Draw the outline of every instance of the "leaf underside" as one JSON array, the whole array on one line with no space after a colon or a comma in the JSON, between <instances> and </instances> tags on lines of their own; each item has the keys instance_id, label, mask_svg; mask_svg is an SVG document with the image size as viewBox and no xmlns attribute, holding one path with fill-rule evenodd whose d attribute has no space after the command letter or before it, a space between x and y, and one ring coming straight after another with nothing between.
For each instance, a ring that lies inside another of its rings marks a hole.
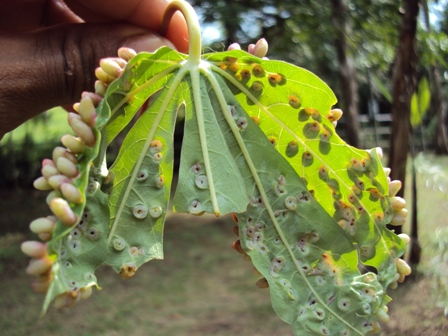
<instances>
[{"instance_id":1,"label":"leaf underside","mask_svg":"<svg viewBox=\"0 0 448 336\"><path fill-rule=\"evenodd\" d=\"M405 250L401 239L385 227L393 215L388 195L388 183L376 151L359 150L349 146L339 138L331 122L330 109L336 102L334 94L321 80L308 71L280 61L261 60L242 51L234 51L204 55L199 65L189 61L187 56L162 47L155 54L140 53L129 62L122 76L110 85L104 99L97 110L100 122L96 131L101 143L79 164L87 191L87 202L75 210L78 216L90 220L88 225L80 224L73 230L61 230L51 244L56 264L52 289L47 296L46 305L56 296L74 288L96 285L94 270L102 263L110 265L124 277L130 277L146 261L163 258L163 226L168 207L173 171L173 132L179 110L185 115L184 132L178 183L173 202L174 211L199 215L205 212L223 215L232 212L237 214L242 247L269 284L273 306L280 318L292 325L295 335L325 334L362 335L371 330L379 309L389 301L385 291L396 275L395 259ZM109 169L104 169L105 155L108 146L132 121L146 101L148 106L127 133L115 162ZM375 267L379 275L359 272L365 265ZM78 250L73 251L75 229L80 232ZM100 233L93 238L88 236L89 228Z\"/></svg>"}]
</instances>

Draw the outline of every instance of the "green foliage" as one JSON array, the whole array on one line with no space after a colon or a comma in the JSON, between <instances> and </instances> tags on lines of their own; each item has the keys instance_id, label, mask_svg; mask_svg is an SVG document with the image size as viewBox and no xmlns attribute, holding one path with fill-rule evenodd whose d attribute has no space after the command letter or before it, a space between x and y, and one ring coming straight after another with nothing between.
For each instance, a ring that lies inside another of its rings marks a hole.
<instances>
[{"instance_id":1,"label":"green foliage","mask_svg":"<svg viewBox=\"0 0 448 336\"><path fill-rule=\"evenodd\" d=\"M94 129L96 144L78 156L79 177L74 181L82 196L82 203L70 205L78 219L76 226L68 228L59 220L49 246L49 253L54 262L52 270L53 280L44 305L44 311L53 298L70 305L97 283L94 271L102 263L112 266L123 278L131 277L144 262L163 257L163 229L173 177L173 132L179 110L186 117L178 185L173 203L174 211L199 215L205 212L221 215L234 212L239 220L239 231L242 246L269 284L273 305L280 318L291 324L296 335L324 334L361 335L376 329L376 319L385 315L384 306L389 302L385 289L397 281L396 259L404 253L404 241L385 227L393 215L388 194L388 181L381 165L377 150L365 151L348 146L336 134L330 109L336 102L334 94L325 83L308 71L283 62L261 59L240 50L199 55L200 45L193 37L189 56L163 47L153 54L141 53L130 60L120 78L111 84L97 110L98 117ZM142 106L146 106L141 116L127 133L115 162L108 168L105 160L107 148L128 125ZM379 274L360 272L367 266L375 267Z\"/></svg>"},{"instance_id":2,"label":"green foliage","mask_svg":"<svg viewBox=\"0 0 448 336\"><path fill-rule=\"evenodd\" d=\"M411 114L410 119L412 127L414 128L421 124L423 119L429 108L430 104L431 97L431 93L428 81L426 78L422 78L420 81L416 92L414 92L411 98Z\"/></svg>"}]
</instances>

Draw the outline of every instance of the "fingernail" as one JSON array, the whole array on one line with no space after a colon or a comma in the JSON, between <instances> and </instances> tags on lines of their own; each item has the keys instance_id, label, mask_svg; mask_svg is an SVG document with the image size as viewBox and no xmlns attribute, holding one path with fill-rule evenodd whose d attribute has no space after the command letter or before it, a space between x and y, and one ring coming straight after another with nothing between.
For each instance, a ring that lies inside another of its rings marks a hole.
<instances>
[{"instance_id":1,"label":"fingernail","mask_svg":"<svg viewBox=\"0 0 448 336\"><path fill-rule=\"evenodd\" d=\"M166 46L174 50L176 50L175 46L168 40L160 36L152 34L146 34L130 38L124 42L123 47L127 47L133 49L138 53L143 51L152 52L163 46Z\"/></svg>"}]
</instances>

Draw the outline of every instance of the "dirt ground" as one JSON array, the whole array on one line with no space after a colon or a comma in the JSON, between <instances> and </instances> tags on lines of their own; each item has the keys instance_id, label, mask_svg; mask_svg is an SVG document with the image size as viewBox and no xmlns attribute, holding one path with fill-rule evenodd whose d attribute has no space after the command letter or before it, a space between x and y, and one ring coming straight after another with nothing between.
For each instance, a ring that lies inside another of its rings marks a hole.
<instances>
[{"instance_id":1,"label":"dirt ground","mask_svg":"<svg viewBox=\"0 0 448 336\"><path fill-rule=\"evenodd\" d=\"M31 219L41 215L48 210L28 204L32 198L25 195L6 198L0 208L0 224L4 230L0 244L0 280L2 292L0 296L0 335L10 336L37 335L77 335L93 336L100 335L117 336L126 335L147 336L222 336L226 335L257 336L293 336L290 327L278 319L270 305L268 291L259 289L254 285L257 279L249 263L231 249L231 243L235 238L232 232L233 224L229 218L207 221L193 219L189 216L171 216L166 225L165 243L166 255L164 261L153 261L144 266L133 279L124 282L109 269L100 269L98 276L103 290L94 293L91 298L72 309L57 310L51 309L45 318L41 319L39 315L43 297L32 293L27 286L30 280L24 271L28 260L19 254L19 243L26 238L26 234L11 234L23 229ZM383 324L383 335L395 336L448 336L448 320L443 313L443 309L436 305L437 294L433 291L432 281L415 271L416 277L410 279L389 294L394 299L389 305L390 322ZM45 203L43 199L37 199L40 204ZM18 214L12 217L5 212Z\"/></svg>"}]
</instances>

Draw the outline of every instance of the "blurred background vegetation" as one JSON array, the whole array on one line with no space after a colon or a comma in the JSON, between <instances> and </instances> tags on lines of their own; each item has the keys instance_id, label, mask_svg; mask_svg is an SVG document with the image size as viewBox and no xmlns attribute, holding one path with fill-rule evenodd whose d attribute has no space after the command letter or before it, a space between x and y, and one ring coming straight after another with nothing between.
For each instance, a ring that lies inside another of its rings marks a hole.
<instances>
[{"instance_id":1,"label":"blurred background vegetation","mask_svg":"<svg viewBox=\"0 0 448 336\"><path fill-rule=\"evenodd\" d=\"M340 101L336 107L343 108L344 115L338 126L338 132L348 143L361 148L382 147L386 154L384 160L392 169L392 178L406 182L401 194L407 199L411 215L404 229L414 238L412 248L408 255L412 263L417 264L415 282L405 285L393 299L399 303L393 308L400 311L400 304L422 304L416 297L408 297L405 290L415 290L425 299L433 289L437 297L419 311L403 312L409 315L391 315L395 321L410 317L406 329L401 329L400 323L389 322L388 335L421 335L445 335L448 331L448 324L443 316L448 298L447 270L448 228L448 171L446 127L447 123L448 75L448 0L442 0L324 0L320 1L306 0L214 0L202 1L190 0L201 20L204 52L221 51L234 42L239 42L243 48L263 37L269 42L269 58L283 60L312 71L324 80L335 92ZM55 108L31 120L5 136L0 143L0 194L3 200L0 204L0 277L10 291L0 302L0 309L6 311L19 302L27 302L26 307L16 308L18 317L32 307L33 311L27 323L38 326L36 334L59 334L65 329L56 320L66 313L51 313L50 322L37 322L39 302L23 289L27 281L23 271L27 260L19 254L19 243L26 238L32 238L28 232L28 224L34 218L48 214L43 194L32 190L32 181L40 175L41 159L50 157L62 134L70 133L64 110ZM233 306L242 306L239 300L230 300L226 308L229 312L222 318L210 311L211 320L222 324L222 328L201 329L189 320L207 312L195 307L173 312L161 307L165 298L174 305L178 303L166 285L163 290L154 289L155 306L144 309L159 309L170 316L155 323L173 323L173 329L154 330L152 335L214 335L230 333L234 335L290 335L281 322L268 322L271 329L257 329L258 323L271 313L268 300L254 294L248 297L261 305L255 315L245 315ZM172 261L168 260L167 265L177 268L169 271L155 266L148 266L148 271L153 270L159 284L167 276L173 279L174 292L181 291L181 297L195 305L193 298L176 287L186 273L192 284L192 274L203 274L190 269L191 263L206 263L204 274L215 271L214 286L207 282L205 305L209 310L213 302L224 310L222 296L236 294L243 295L244 280L228 279L221 281L215 277L225 277L226 271L221 267L210 267L215 262L229 267L238 259L222 258L221 251L206 248L199 259L187 262L183 253L175 254ZM167 235L172 241L168 244L192 247L203 242L192 236L192 232L208 236L218 246L232 244L230 221L223 220L221 224L230 229L224 233L216 224L208 228L201 226L168 224ZM33 334L27 328L13 332L18 325L5 316L0 322L0 328L9 326L7 335ZM146 290L145 281L153 276L142 270L135 290ZM115 334L100 328L92 329L86 335ZM249 274L246 265L237 264L235 274ZM229 315L240 329L227 327ZM85 308L89 314L94 314L96 301ZM432 321L423 329L416 326L417 321ZM192 285L192 291L201 292L201 285ZM78 309L75 314L80 320L85 312ZM245 330L243 317L252 321ZM113 296L102 296L104 300L114 302ZM130 328L134 324L128 320L124 325ZM411 315L421 315L413 323ZM148 329L143 328L138 334L145 335ZM126 328L117 327L121 336ZM221 294L214 297L215 290Z\"/></svg>"}]
</instances>

